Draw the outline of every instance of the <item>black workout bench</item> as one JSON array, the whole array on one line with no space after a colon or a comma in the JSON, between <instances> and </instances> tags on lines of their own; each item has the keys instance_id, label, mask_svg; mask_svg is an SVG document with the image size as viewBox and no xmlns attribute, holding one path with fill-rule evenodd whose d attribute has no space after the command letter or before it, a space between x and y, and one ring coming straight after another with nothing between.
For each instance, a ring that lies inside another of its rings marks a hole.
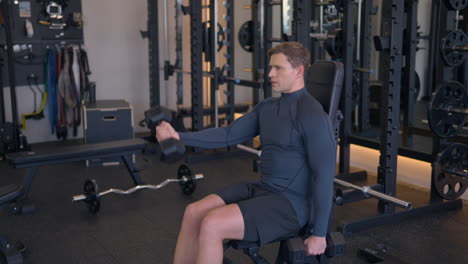
<instances>
[{"instance_id":1,"label":"black workout bench","mask_svg":"<svg viewBox=\"0 0 468 264\"><path fill-rule=\"evenodd\" d=\"M58 164L79 161L116 157L121 157L136 186L142 184L141 179L134 167L132 157L133 154L142 152L145 147L146 143L143 139L130 139L128 140L115 141L109 142L62 147L57 149L51 149L38 152L20 152L7 154L6 158L11 166L15 168L28 168L24 177L22 186L16 185L9 185L0 187L0 206L8 202L13 202L16 204L11 208L15 214L29 213L33 212L34 208L31 203L27 202L27 197L34 177L39 167L46 165Z\"/></svg>"}]
</instances>

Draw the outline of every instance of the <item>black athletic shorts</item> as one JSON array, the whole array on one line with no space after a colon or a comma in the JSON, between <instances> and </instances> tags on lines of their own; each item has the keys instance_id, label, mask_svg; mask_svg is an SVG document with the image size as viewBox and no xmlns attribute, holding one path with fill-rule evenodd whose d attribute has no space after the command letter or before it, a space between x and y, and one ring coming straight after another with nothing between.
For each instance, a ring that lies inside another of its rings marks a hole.
<instances>
[{"instance_id":1,"label":"black athletic shorts","mask_svg":"<svg viewBox=\"0 0 468 264\"><path fill-rule=\"evenodd\" d=\"M278 192L271 191L271 188L259 182L253 183L242 183L227 187L215 194L219 195L224 201L227 204L237 203L240 208L244 221L245 228L243 240L252 241L260 241L261 245L271 242L280 238L285 238L295 234L301 229L296 213L289 201L285 196Z\"/></svg>"}]
</instances>

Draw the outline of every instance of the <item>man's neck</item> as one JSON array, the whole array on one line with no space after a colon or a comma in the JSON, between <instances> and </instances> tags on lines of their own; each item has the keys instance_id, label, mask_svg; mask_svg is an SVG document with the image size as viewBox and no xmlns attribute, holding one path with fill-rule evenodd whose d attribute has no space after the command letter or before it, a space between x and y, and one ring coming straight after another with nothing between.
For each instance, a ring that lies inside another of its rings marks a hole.
<instances>
[{"instance_id":1,"label":"man's neck","mask_svg":"<svg viewBox=\"0 0 468 264\"><path fill-rule=\"evenodd\" d=\"M284 93L292 93L297 91L303 88L304 88L304 81L302 80L298 80L297 83L296 81L292 87L292 89L287 92Z\"/></svg>"}]
</instances>

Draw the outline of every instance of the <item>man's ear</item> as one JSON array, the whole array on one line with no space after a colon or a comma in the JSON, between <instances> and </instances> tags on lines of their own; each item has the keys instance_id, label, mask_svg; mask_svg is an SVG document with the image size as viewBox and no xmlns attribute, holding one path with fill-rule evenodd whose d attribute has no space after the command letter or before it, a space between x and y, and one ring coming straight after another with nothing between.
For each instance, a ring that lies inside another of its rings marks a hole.
<instances>
[{"instance_id":1,"label":"man's ear","mask_svg":"<svg viewBox=\"0 0 468 264\"><path fill-rule=\"evenodd\" d=\"M304 74L305 67L302 65L297 67L298 71L297 73L297 77L301 77L302 76L303 78Z\"/></svg>"}]
</instances>

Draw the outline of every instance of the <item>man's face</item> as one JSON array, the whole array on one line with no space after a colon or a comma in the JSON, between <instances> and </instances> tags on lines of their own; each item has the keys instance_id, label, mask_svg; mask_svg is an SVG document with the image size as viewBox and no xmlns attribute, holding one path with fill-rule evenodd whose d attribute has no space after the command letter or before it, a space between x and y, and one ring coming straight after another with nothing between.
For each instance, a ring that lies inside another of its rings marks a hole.
<instances>
[{"instance_id":1,"label":"man's face","mask_svg":"<svg viewBox=\"0 0 468 264\"><path fill-rule=\"evenodd\" d=\"M293 68L293 67L285 55L281 53L277 53L272 55L270 59L270 68L269 75L273 91L278 92L289 93L295 88L295 84L298 80L303 78L300 70L302 67Z\"/></svg>"}]
</instances>

